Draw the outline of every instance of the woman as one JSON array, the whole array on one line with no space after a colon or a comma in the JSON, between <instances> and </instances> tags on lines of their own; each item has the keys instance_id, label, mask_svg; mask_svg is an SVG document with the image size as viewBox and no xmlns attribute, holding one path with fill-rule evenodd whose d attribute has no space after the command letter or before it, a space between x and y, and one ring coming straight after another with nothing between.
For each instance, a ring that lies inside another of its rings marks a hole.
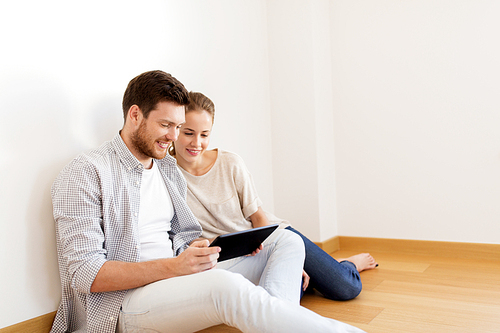
<instances>
[{"instance_id":1,"label":"woman","mask_svg":"<svg viewBox=\"0 0 500 333\"><path fill-rule=\"evenodd\" d=\"M186 107L186 123L182 126L178 139L171 148L170 154L176 158L180 169L187 181L188 186L187 203L203 227L203 237L212 238L222 234L263 226L272 223L279 223L284 228L301 236L305 244L306 256L304 266L306 285L310 275L310 285L326 297L335 300L348 300L357 296L361 290L361 281L358 272L378 266L373 257L366 253L359 254L339 262L333 258L283 220L263 210L251 176L241 158L236 154L218 149L207 150L210 140L215 110L213 102L201 93L190 92L191 103Z\"/></svg>"}]
</instances>

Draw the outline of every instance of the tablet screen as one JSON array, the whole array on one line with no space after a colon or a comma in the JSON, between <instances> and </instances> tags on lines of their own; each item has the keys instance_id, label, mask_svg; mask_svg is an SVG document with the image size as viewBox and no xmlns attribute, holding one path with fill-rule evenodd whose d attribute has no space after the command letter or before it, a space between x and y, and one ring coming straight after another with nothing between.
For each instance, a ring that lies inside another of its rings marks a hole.
<instances>
[{"instance_id":1,"label":"tablet screen","mask_svg":"<svg viewBox=\"0 0 500 333\"><path fill-rule=\"evenodd\" d=\"M275 224L267 226L260 227L218 236L209 246L218 246L222 249L219 255L219 262L237 257L250 254L259 247L272 232L278 228L279 224Z\"/></svg>"}]
</instances>

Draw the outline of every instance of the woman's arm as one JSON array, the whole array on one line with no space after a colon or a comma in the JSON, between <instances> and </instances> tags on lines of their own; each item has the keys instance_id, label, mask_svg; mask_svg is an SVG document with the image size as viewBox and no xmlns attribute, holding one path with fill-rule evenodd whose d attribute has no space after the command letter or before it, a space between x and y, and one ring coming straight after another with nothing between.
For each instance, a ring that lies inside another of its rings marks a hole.
<instances>
[{"instance_id":1,"label":"woman's arm","mask_svg":"<svg viewBox=\"0 0 500 333\"><path fill-rule=\"evenodd\" d=\"M265 226L269 224L269 222L264 212L260 206L259 206L257 211L253 214L250 217L250 219L254 228ZM259 248L254 251L251 255L252 256L256 255L258 253L263 249L263 245L261 244Z\"/></svg>"},{"instance_id":2,"label":"woman's arm","mask_svg":"<svg viewBox=\"0 0 500 333\"><path fill-rule=\"evenodd\" d=\"M250 219L254 228L265 226L269 225L269 221L267 217L261 207L259 206L257 211L253 214L250 217Z\"/></svg>"}]
</instances>

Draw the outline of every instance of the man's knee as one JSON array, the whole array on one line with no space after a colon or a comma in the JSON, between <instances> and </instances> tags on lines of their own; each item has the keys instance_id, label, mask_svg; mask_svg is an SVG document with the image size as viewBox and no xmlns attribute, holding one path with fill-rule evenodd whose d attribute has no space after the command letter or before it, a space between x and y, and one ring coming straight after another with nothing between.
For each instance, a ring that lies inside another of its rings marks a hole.
<instances>
[{"instance_id":1,"label":"man's knee","mask_svg":"<svg viewBox=\"0 0 500 333\"><path fill-rule=\"evenodd\" d=\"M300 248L300 249L304 249L304 243L301 237L298 235L290 231L285 229L282 229L278 231L281 232L286 242L296 246Z\"/></svg>"},{"instance_id":2,"label":"man's knee","mask_svg":"<svg viewBox=\"0 0 500 333\"><path fill-rule=\"evenodd\" d=\"M300 255L305 257L305 247L302 238L298 235L288 230L283 229L275 230L276 236L276 244L278 248L282 248L296 255Z\"/></svg>"},{"instance_id":3,"label":"man's knee","mask_svg":"<svg viewBox=\"0 0 500 333\"><path fill-rule=\"evenodd\" d=\"M303 248L303 241L301 237L295 233L285 229L281 229L280 232L281 232L286 236L287 240L296 244L298 244L302 245Z\"/></svg>"}]
</instances>

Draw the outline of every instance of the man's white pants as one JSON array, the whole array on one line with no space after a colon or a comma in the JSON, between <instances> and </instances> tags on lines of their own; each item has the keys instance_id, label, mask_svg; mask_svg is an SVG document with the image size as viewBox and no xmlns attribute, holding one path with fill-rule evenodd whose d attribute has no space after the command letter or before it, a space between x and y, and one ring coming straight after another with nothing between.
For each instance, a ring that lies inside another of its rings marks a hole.
<instances>
[{"instance_id":1,"label":"man's white pants","mask_svg":"<svg viewBox=\"0 0 500 333\"><path fill-rule=\"evenodd\" d=\"M195 274L162 280L128 292L123 303L116 332L193 332L222 323L239 328L244 332L363 332L353 327L319 315L300 306L301 273L305 254L302 240L298 235L286 230L277 230L264 243L264 249L254 257L243 257L219 263L217 269Z\"/></svg>"}]
</instances>

